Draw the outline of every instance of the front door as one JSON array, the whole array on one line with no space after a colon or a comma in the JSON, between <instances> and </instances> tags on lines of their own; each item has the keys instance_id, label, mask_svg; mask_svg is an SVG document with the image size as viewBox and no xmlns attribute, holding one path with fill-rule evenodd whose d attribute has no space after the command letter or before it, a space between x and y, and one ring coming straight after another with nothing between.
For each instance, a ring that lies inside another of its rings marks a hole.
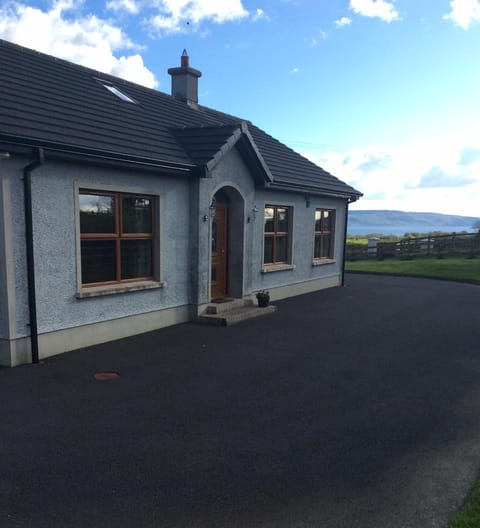
<instances>
[{"instance_id":1,"label":"front door","mask_svg":"<svg viewBox=\"0 0 480 528\"><path fill-rule=\"evenodd\" d=\"M216 204L215 209L215 215L212 224L212 250L211 273L211 299L224 298L227 294L227 280L228 228L227 224L228 220L228 204Z\"/></svg>"}]
</instances>

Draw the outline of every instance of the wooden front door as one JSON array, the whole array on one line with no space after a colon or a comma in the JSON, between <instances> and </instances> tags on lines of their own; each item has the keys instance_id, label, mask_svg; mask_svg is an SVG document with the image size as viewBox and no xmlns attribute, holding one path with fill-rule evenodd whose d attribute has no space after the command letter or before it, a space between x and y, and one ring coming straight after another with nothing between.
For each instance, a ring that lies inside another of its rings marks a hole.
<instances>
[{"instance_id":1,"label":"wooden front door","mask_svg":"<svg viewBox=\"0 0 480 528\"><path fill-rule=\"evenodd\" d=\"M211 299L224 298L227 294L227 277L228 233L228 205L224 204L217 204L215 208L215 215L212 224L212 247L211 276Z\"/></svg>"}]
</instances>

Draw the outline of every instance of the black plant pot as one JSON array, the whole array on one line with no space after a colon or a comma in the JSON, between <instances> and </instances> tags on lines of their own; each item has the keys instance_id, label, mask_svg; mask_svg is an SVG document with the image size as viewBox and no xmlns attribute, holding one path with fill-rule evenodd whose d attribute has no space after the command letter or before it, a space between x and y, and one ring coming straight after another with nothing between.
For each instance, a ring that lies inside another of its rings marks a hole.
<instances>
[{"instance_id":1,"label":"black plant pot","mask_svg":"<svg viewBox=\"0 0 480 528\"><path fill-rule=\"evenodd\" d=\"M269 301L270 301L269 297L258 297L257 299L259 308L260 307L266 307L269 305Z\"/></svg>"}]
</instances>

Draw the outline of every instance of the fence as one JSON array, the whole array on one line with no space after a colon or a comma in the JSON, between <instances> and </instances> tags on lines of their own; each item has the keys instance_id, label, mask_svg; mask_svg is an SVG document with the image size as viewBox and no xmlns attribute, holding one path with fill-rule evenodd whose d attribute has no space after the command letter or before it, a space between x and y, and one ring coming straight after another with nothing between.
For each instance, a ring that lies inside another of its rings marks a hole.
<instances>
[{"instance_id":1,"label":"fence","mask_svg":"<svg viewBox=\"0 0 480 528\"><path fill-rule=\"evenodd\" d=\"M446 235L429 236L418 238L407 238L394 242L380 242L378 238L372 238L368 240L368 245L360 244L347 244L346 255L346 260L359 260L371 258L381 259L392 258L408 259L420 256L433 256L437 257L450 256L460 256L460 255L472 257L480 255L480 233L471 233L459 234L454 233Z\"/></svg>"}]
</instances>

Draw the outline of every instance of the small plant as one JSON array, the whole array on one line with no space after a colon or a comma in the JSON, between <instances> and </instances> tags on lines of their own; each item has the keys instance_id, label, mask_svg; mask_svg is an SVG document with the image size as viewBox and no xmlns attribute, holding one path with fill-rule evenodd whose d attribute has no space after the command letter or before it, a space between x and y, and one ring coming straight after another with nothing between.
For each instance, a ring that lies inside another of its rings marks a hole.
<instances>
[{"instance_id":1,"label":"small plant","mask_svg":"<svg viewBox=\"0 0 480 528\"><path fill-rule=\"evenodd\" d=\"M258 302L258 306L261 307L266 307L269 305L270 297L269 292L265 290L262 290L256 293L256 297Z\"/></svg>"}]
</instances>

